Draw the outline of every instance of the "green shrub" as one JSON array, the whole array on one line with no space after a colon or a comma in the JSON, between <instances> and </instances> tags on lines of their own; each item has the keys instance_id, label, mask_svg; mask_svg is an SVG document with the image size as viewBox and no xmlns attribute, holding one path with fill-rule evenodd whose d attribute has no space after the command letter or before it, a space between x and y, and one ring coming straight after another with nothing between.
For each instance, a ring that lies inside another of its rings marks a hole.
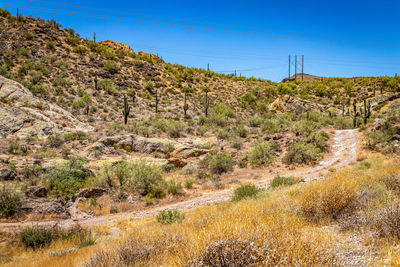
<instances>
[{"instance_id":1,"label":"green shrub","mask_svg":"<svg viewBox=\"0 0 400 267\"><path fill-rule=\"evenodd\" d=\"M64 141L69 141L80 140L86 140L90 138L90 136L84 132L82 131L78 131L70 133L65 133L63 136Z\"/></svg>"},{"instance_id":2,"label":"green shrub","mask_svg":"<svg viewBox=\"0 0 400 267\"><path fill-rule=\"evenodd\" d=\"M60 76L56 76L52 81L52 84L56 87L60 86L62 87L66 87L71 85L73 83L66 78L59 75Z\"/></svg>"},{"instance_id":3,"label":"green shrub","mask_svg":"<svg viewBox=\"0 0 400 267\"><path fill-rule=\"evenodd\" d=\"M48 40L46 43L47 48L52 51L54 52L56 48L55 42L51 40Z\"/></svg>"},{"instance_id":4,"label":"green shrub","mask_svg":"<svg viewBox=\"0 0 400 267\"><path fill-rule=\"evenodd\" d=\"M166 131L168 132L169 136L173 138L177 138L181 136L181 134L185 129L185 125L183 122L172 120L168 120L166 124Z\"/></svg>"},{"instance_id":5,"label":"green shrub","mask_svg":"<svg viewBox=\"0 0 400 267\"><path fill-rule=\"evenodd\" d=\"M35 85L35 84L39 84L41 82L42 78L42 73L40 71L34 70L30 70L28 73L31 78L30 79L31 83Z\"/></svg>"},{"instance_id":6,"label":"green shrub","mask_svg":"<svg viewBox=\"0 0 400 267\"><path fill-rule=\"evenodd\" d=\"M90 175L89 171L84 167L84 163L87 162L80 158L72 157L67 163L59 164L50 169L50 170L45 176L45 181L50 192L52 194L61 196L65 199L73 196L77 191L85 186Z\"/></svg>"},{"instance_id":7,"label":"green shrub","mask_svg":"<svg viewBox=\"0 0 400 267\"><path fill-rule=\"evenodd\" d=\"M235 130L238 136L242 138L246 138L248 134L248 132L244 125L242 124L238 124L240 125L236 126Z\"/></svg>"},{"instance_id":8,"label":"green shrub","mask_svg":"<svg viewBox=\"0 0 400 267\"><path fill-rule=\"evenodd\" d=\"M255 107L257 103L257 97L253 94L249 92L246 93L246 94L239 99L239 105L244 108L251 107Z\"/></svg>"},{"instance_id":9,"label":"green shrub","mask_svg":"<svg viewBox=\"0 0 400 267\"><path fill-rule=\"evenodd\" d=\"M288 165L293 164L307 164L315 162L315 161L323 156L323 151L314 145L314 144L299 142L290 145L282 161L286 164Z\"/></svg>"},{"instance_id":10,"label":"green shrub","mask_svg":"<svg viewBox=\"0 0 400 267\"><path fill-rule=\"evenodd\" d=\"M81 45L77 45L79 46L75 46L73 49L73 52L77 53L83 56L84 54L85 56L88 52L89 51L87 47Z\"/></svg>"},{"instance_id":11,"label":"green shrub","mask_svg":"<svg viewBox=\"0 0 400 267\"><path fill-rule=\"evenodd\" d=\"M249 126L254 127L260 127L263 122L263 119L261 117L255 116L253 116L249 118Z\"/></svg>"},{"instance_id":12,"label":"green shrub","mask_svg":"<svg viewBox=\"0 0 400 267\"><path fill-rule=\"evenodd\" d=\"M158 165L150 163L142 162L136 162L129 165L130 172L128 179L128 186L133 190L144 196L148 194L151 194L156 197L162 197L164 194L164 181L162 177L163 171Z\"/></svg>"},{"instance_id":13,"label":"green shrub","mask_svg":"<svg viewBox=\"0 0 400 267\"><path fill-rule=\"evenodd\" d=\"M275 152L273 149L273 144L269 142L265 141L260 141L262 142L257 143L252 146L251 150L246 153L246 158L247 156L248 161L252 167L258 167L267 166L272 163L273 160L275 156Z\"/></svg>"},{"instance_id":14,"label":"green shrub","mask_svg":"<svg viewBox=\"0 0 400 267\"><path fill-rule=\"evenodd\" d=\"M245 184L247 185L243 185L235 189L233 194L232 201L239 201L243 199L252 198L256 197L257 195L260 191L259 187L258 189L254 184Z\"/></svg>"},{"instance_id":15,"label":"green shrub","mask_svg":"<svg viewBox=\"0 0 400 267\"><path fill-rule=\"evenodd\" d=\"M80 42L78 37L74 35L68 35L65 39L66 42L71 45L75 47L75 46L79 45Z\"/></svg>"},{"instance_id":16,"label":"green shrub","mask_svg":"<svg viewBox=\"0 0 400 267\"><path fill-rule=\"evenodd\" d=\"M158 214L156 218L157 222L161 223L162 224L169 224L178 223L182 222L185 217L185 215L181 212L177 210L169 210L165 211L162 211Z\"/></svg>"},{"instance_id":17,"label":"green shrub","mask_svg":"<svg viewBox=\"0 0 400 267\"><path fill-rule=\"evenodd\" d=\"M96 244L96 240L92 234L88 234L84 236L83 241L82 239L78 246L80 248L91 246L95 244Z\"/></svg>"},{"instance_id":18,"label":"green shrub","mask_svg":"<svg viewBox=\"0 0 400 267\"><path fill-rule=\"evenodd\" d=\"M220 129L219 131L218 129L217 137L220 139L225 140L229 138L230 138L231 134L230 133L227 129Z\"/></svg>"},{"instance_id":19,"label":"green shrub","mask_svg":"<svg viewBox=\"0 0 400 267\"><path fill-rule=\"evenodd\" d=\"M297 94L297 85L294 83L279 83L277 87L279 94L284 95L289 95L293 96Z\"/></svg>"},{"instance_id":20,"label":"green shrub","mask_svg":"<svg viewBox=\"0 0 400 267\"><path fill-rule=\"evenodd\" d=\"M0 217L6 217L6 218L10 217L15 214L17 210L18 210L22 203L22 198L19 194L15 192L15 189L12 189L5 186L1 186L3 187L0 190Z\"/></svg>"},{"instance_id":21,"label":"green shrub","mask_svg":"<svg viewBox=\"0 0 400 267\"><path fill-rule=\"evenodd\" d=\"M294 134L299 135L307 136L320 127L317 123L310 120L302 120L295 122L292 127L291 130Z\"/></svg>"},{"instance_id":22,"label":"green shrub","mask_svg":"<svg viewBox=\"0 0 400 267\"><path fill-rule=\"evenodd\" d=\"M117 89L116 88L114 81L113 81L109 79L104 79L99 82L99 88L102 90L106 91L108 94L113 95L118 95L119 93Z\"/></svg>"},{"instance_id":23,"label":"green shrub","mask_svg":"<svg viewBox=\"0 0 400 267\"><path fill-rule=\"evenodd\" d=\"M353 120L350 118L346 118L342 116L338 116L334 118L333 119L333 123L336 129L352 129L353 127Z\"/></svg>"},{"instance_id":24,"label":"green shrub","mask_svg":"<svg viewBox=\"0 0 400 267\"><path fill-rule=\"evenodd\" d=\"M46 142L48 146L53 148L57 148L63 145L64 144L64 140L60 134L55 134L57 135L51 135L47 138Z\"/></svg>"},{"instance_id":25,"label":"green shrub","mask_svg":"<svg viewBox=\"0 0 400 267\"><path fill-rule=\"evenodd\" d=\"M47 87L43 85L35 84L30 87L29 88L30 91L35 95L43 95L47 94Z\"/></svg>"},{"instance_id":26,"label":"green shrub","mask_svg":"<svg viewBox=\"0 0 400 267\"><path fill-rule=\"evenodd\" d=\"M189 178L185 180L185 188L190 189L192 188L194 183L195 183L195 180L191 178Z\"/></svg>"},{"instance_id":27,"label":"green shrub","mask_svg":"<svg viewBox=\"0 0 400 267\"><path fill-rule=\"evenodd\" d=\"M243 145L243 141L239 138L235 137L236 138L232 138L229 142L231 147L235 148L235 149L239 150L241 149Z\"/></svg>"},{"instance_id":28,"label":"green shrub","mask_svg":"<svg viewBox=\"0 0 400 267\"><path fill-rule=\"evenodd\" d=\"M209 154L201 163L202 167L207 168L213 173L216 174L220 174L234 170L233 169L233 163L234 163L232 155L229 153L222 153L218 154Z\"/></svg>"},{"instance_id":29,"label":"green shrub","mask_svg":"<svg viewBox=\"0 0 400 267\"><path fill-rule=\"evenodd\" d=\"M104 66L105 70L112 74L118 73L120 71L121 67L116 61L112 60L107 60L104 62Z\"/></svg>"},{"instance_id":30,"label":"green shrub","mask_svg":"<svg viewBox=\"0 0 400 267\"><path fill-rule=\"evenodd\" d=\"M230 107L224 104L218 104L210 110L208 117L203 119L203 123L201 121L200 124L202 124L207 123L207 124L220 127L224 127L228 124L229 120L229 118L233 118L235 115L235 111Z\"/></svg>"},{"instance_id":31,"label":"green shrub","mask_svg":"<svg viewBox=\"0 0 400 267\"><path fill-rule=\"evenodd\" d=\"M280 132L282 130L282 126L281 122L277 119L270 118L272 119L267 119L262 122L261 127L262 132L267 134L271 134Z\"/></svg>"},{"instance_id":32,"label":"green shrub","mask_svg":"<svg viewBox=\"0 0 400 267\"><path fill-rule=\"evenodd\" d=\"M316 133L314 132L309 135L306 140L307 143L310 143L314 145L322 151L324 152L328 150L328 145L329 135L325 132L321 131Z\"/></svg>"},{"instance_id":33,"label":"green shrub","mask_svg":"<svg viewBox=\"0 0 400 267\"><path fill-rule=\"evenodd\" d=\"M271 183L271 187L274 188L282 186L286 186L295 184L295 181L293 177L282 177L278 175L279 176L274 177L273 181Z\"/></svg>"},{"instance_id":34,"label":"green shrub","mask_svg":"<svg viewBox=\"0 0 400 267\"><path fill-rule=\"evenodd\" d=\"M175 180L172 180L167 183L167 190L169 194L177 195L181 195L183 194L182 187L181 183Z\"/></svg>"},{"instance_id":35,"label":"green shrub","mask_svg":"<svg viewBox=\"0 0 400 267\"><path fill-rule=\"evenodd\" d=\"M24 247L26 248L30 248L35 249L44 247L44 246L49 244L53 239L54 238L53 233L49 230L44 228L36 227L38 226L34 226L32 227L28 227L24 228L20 234L20 240Z\"/></svg>"}]
</instances>

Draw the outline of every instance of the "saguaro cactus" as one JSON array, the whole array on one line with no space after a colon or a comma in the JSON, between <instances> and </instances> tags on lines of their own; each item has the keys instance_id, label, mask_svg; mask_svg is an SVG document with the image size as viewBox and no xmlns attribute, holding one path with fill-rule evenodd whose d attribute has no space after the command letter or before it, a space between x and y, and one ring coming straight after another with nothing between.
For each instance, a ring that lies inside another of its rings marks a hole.
<instances>
[{"instance_id":1,"label":"saguaro cactus","mask_svg":"<svg viewBox=\"0 0 400 267\"><path fill-rule=\"evenodd\" d=\"M130 107L128 103L128 101L126 95L124 95L124 108L123 112L124 120L124 124L127 124L129 113L130 115Z\"/></svg>"},{"instance_id":2,"label":"saguaro cactus","mask_svg":"<svg viewBox=\"0 0 400 267\"><path fill-rule=\"evenodd\" d=\"M158 113L158 105L159 101L158 94L158 89L156 89L155 94L155 113Z\"/></svg>"},{"instance_id":3,"label":"saguaro cactus","mask_svg":"<svg viewBox=\"0 0 400 267\"><path fill-rule=\"evenodd\" d=\"M364 100L364 115L363 113L364 117L363 115L364 119L364 124L366 124L368 119L367 103L367 102L368 101Z\"/></svg>"},{"instance_id":4,"label":"saguaro cactus","mask_svg":"<svg viewBox=\"0 0 400 267\"><path fill-rule=\"evenodd\" d=\"M97 74L94 79L95 90L98 90L98 81Z\"/></svg>"},{"instance_id":5,"label":"saguaro cactus","mask_svg":"<svg viewBox=\"0 0 400 267\"><path fill-rule=\"evenodd\" d=\"M185 118L187 115L187 111L189 107L189 105L187 103L187 94L185 91L184 102L184 107L183 105L184 113Z\"/></svg>"},{"instance_id":6,"label":"saguaro cactus","mask_svg":"<svg viewBox=\"0 0 400 267\"><path fill-rule=\"evenodd\" d=\"M205 114L206 118L208 116L208 112L210 100L209 99L208 94L210 91L209 87L205 87L201 89L205 92Z\"/></svg>"},{"instance_id":7,"label":"saguaro cactus","mask_svg":"<svg viewBox=\"0 0 400 267\"><path fill-rule=\"evenodd\" d=\"M357 109L356 102L354 99L353 106L354 112L353 123L353 127L356 128L357 126Z\"/></svg>"},{"instance_id":8,"label":"saguaro cactus","mask_svg":"<svg viewBox=\"0 0 400 267\"><path fill-rule=\"evenodd\" d=\"M182 90L184 94L184 103L183 107L184 113L184 117L188 116L187 115L187 111L189 107L189 104L187 104L187 99L188 93L189 95L192 91L190 87L184 86L182 89Z\"/></svg>"}]
</instances>

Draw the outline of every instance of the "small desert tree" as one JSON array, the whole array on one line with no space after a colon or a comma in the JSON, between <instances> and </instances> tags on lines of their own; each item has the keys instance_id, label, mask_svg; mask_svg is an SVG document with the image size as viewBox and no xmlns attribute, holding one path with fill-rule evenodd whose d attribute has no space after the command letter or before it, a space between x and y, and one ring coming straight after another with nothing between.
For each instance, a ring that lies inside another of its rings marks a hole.
<instances>
[{"instance_id":1,"label":"small desert tree","mask_svg":"<svg viewBox=\"0 0 400 267\"><path fill-rule=\"evenodd\" d=\"M90 109L90 105L92 102L92 100L89 94L85 93L82 98L83 103L85 104L85 109L87 117L89 114Z\"/></svg>"},{"instance_id":2,"label":"small desert tree","mask_svg":"<svg viewBox=\"0 0 400 267\"><path fill-rule=\"evenodd\" d=\"M133 105L136 101L136 93L135 89L129 89L127 93L129 97L130 96L132 99L132 103Z\"/></svg>"}]
</instances>

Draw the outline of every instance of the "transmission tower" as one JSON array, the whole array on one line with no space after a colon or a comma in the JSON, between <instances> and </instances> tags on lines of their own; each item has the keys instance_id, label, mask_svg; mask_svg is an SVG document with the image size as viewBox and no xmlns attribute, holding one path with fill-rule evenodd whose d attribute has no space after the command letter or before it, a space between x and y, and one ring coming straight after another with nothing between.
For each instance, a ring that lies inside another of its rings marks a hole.
<instances>
[{"instance_id":1,"label":"transmission tower","mask_svg":"<svg viewBox=\"0 0 400 267\"><path fill-rule=\"evenodd\" d=\"M298 80L297 79L298 74L301 74L301 80L304 80L304 55L295 55L293 56L289 55L289 73L288 80L290 81L292 80L291 75L291 68L294 68L295 71L294 80ZM301 69L301 73L298 73L298 69L300 71ZM293 59L294 57L294 61L293 63Z\"/></svg>"}]
</instances>

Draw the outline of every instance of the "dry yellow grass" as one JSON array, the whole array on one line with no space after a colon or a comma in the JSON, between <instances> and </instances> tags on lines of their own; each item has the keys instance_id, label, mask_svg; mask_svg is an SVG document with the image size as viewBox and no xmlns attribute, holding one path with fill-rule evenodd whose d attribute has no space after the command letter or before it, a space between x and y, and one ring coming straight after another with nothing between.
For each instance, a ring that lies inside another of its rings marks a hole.
<instances>
[{"instance_id":1,"label":"dry yellow grass","mask_svg":"<svg viewBox=\"0 0 400 267\"><path fill-rule=\"evenodd\" d=\"M184 266L191 260L211 256L203 253L208 249L215 247L218 241L247 240L254 242L255 249L264 254L264 264L277 266L298 265L305 266L320 265L330 265L336 262L334 244L331 240L338 240L334 231L327 231L320 225L340 225L340 221L336 221L337 217L349 209L355 214L373 213L378 209L386 207L394 201L400 201L396 192L388 189L382 181L382 177L400 174L399 160L375 155L368 155L368 159L357 164L329 174L326 179L308 184L299 184L291 187L275 189L257 199L247 200L236 203L229 202L203 207L187 213L184 221L180 224L164 225L155 222L154 218L138 220L124 220L114 226L123 230L120 235L100 237L96 245L84 248L63 256L51 257L50 251L64 250L74 246L73 241L60 241L50 245L50 247L34 252L20 250L21 255L4 266L80 266L94 256L93 264L87 266L110 266L106 264L112 262L119 267L125 262L119 256L130 255L128 260L135 266ZM382 263L395 265L399 264L398 240L396 236L375 237L367 235L361 237L365 243L375 246L374 250L382 255ZM95 230L106 234L110 229L106 225ZM376 218L375 223L385 222L386 218ZM350 235L357 230L350 228L348 234ZM364 205L362 201L368 201L368 205ZM240 255L246 252L235 251ZM316 220L308 220L313 216Z\"/></svg>"}]
</instances>

